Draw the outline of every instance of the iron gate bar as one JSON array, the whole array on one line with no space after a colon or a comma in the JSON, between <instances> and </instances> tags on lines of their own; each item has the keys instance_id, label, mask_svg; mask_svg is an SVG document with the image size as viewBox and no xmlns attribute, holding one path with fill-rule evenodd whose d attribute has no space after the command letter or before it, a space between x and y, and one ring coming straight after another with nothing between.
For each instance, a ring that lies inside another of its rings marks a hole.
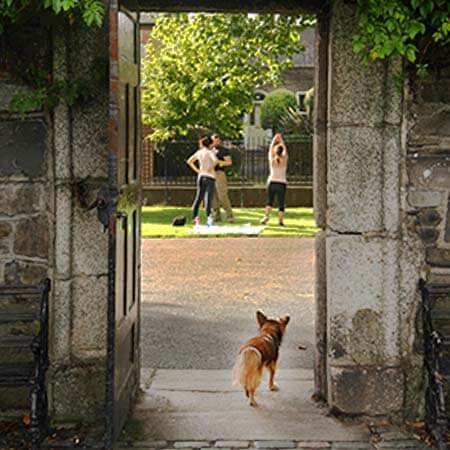
<instances>
[{"instance_id":1,"label":"iron gate bar","mask_svg":"<svg viewBox=\"0 0 450 450\"><path fill-rule=\"evenodd\" d=\"M154 162L153 171L146 183L153 186L164 186L167 198L169 185L190 186L194 185L196 178L185 162L190 155L196 151L198 145L196 141L186 141L167 142L160 151L154 153ZM269 172L269 167L267 155L268 146L253 148L245 148L242 141L233 141L234 146L230 148L233 165L227 171L228 183L236 185L262 185L266 183ZM289 162L287 172L287 180L289 184L312 183L313 171L313 148L312 135L296 135L288 136L286 141L289 147Z\"/></svg>"},{"instance_id":2,"label":"iron gate bar","mask_svg":"<svg viewBox=\"0 0 450 450\"><path fill-rule=\"evenodd\" d=\"M25 286L21 285L0 285L0 296L19 297L40 296L39 312L11 312L0 311L0 315L7 318L0 323L16 321L24 321L28 322L39 321L39 331L37 335L8 335L0 337L1 347L16 348L30 348L33 356L33 362L21 362L0 364L0 387L12 387L27 386L31 387L30 398L30 406L31 422L29 428L32 446L32 450L39 450L42 441L48 433L48 405L46 383L46 375L49 364L48 346L49 326L49 294L51 287L51 281L47 278L38 285Z\"/></svg>"},{"instance_id":3,"label":"iron gate bar","mask_svg":"<svg viewBox=\"0 0 450 450\"><path fill-rule=\"evenodd\" d=\"M42 294L42 288L39 286L9 285L5 286L1 286L0 296L8 296L29 295L37 295Z\"/></svg>"},{"instance_id":4,"label":"iron gate bar","mask_svg":"<svg viewBox=\"0 0 450 450\"><path fill-rule=\"evenodd\" d=\"M435 330L433 324L433 307L432 296L446 294L450 294L450 285L444 284L428 284L422 278L419 282L419 286L422 296L422 302L424 338L424 361L428 376L428 385L426 391L426 425L429 431L435 440L439 450L448 450L447 437L449 426L449 419L445 403L445 397L444 380L450 373L445 373L443 365L442 350L443 346L450 344L450 337L445 337Z\"/></svg>"}]
</instances>

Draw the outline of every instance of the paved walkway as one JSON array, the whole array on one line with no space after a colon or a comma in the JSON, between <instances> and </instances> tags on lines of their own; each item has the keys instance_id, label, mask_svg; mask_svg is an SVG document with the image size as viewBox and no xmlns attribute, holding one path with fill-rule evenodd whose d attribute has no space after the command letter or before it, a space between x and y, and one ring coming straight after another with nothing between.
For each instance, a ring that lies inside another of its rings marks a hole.
<instances>
[{"instance_id":1,"label":"paved walkway","mask_svg":"<svg viewBox=\"0 0 450 450\"><path fill-rule=\"evenodd\" d=\"M312 368L314 343L313 256L314 240L310 238L204 238L200 239L148 239L143 241L142 260L142 284L143 288L141 330L142 367L153 367L169 369L230 369L240 345L257 332L255 313L260 308L269 315L280 316L289 313L291 318L282 348L280 360L282 368ZM305 352L298 351L298 345L304 345L309 349Z\"/></svg>"}]
</instances>

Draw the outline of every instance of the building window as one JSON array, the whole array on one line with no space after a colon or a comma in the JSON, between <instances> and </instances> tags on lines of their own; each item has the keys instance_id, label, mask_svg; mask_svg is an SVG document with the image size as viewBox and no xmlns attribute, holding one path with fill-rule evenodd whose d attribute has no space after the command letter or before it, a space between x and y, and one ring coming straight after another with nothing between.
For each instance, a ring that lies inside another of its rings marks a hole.
<instances>
[{"instance_id":1,"label":"building window","mask_svg":"<svg viewBox=\"0 0 450 450\"><path fill-rule=\"evenodd\" d=\"M257 103L262 103L264 100L266 95L265 94L265 93L260 92L256 92L254 95L254 102Z\"/></svg>"},{"instance_id":2,"label":"building window","mask_svg":"<svg viewBox=\"0 0 450 450\"><path fill-rule=\"evenodd\" d=\"M302 114L307 114L307 112L305 104L306 91L298 91L296 94L297 99L297 103L298 109Z\"/></svg>"}]
</instances>

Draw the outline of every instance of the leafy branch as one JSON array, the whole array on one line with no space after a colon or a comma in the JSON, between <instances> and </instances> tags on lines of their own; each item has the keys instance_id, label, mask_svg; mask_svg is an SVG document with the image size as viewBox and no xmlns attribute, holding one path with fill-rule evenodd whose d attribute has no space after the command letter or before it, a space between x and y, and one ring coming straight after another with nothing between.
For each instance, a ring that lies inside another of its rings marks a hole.
<instances>
[{"instance_id":1,"label":"leafy branch","mask_svg":"<svg viewBox=\"0 0 450 450\"><path fill-rule=\"evenodd\" d=\"M94 25L101 26L105 13L105 9L101 0L0 0L0 33L4 32L5 28L5 24L13 24L21 21L28 17L35 17L44 13L50 13L54 15L67 18L70 22L74 22L79 16L86 25L90 26Z\"/></svg>"},{"instance_id":2,"label":"leafy branch","mask_svg":"<svg viewBox=\"0 0 450 450\"><path fill-rule=\"evenodd\" d=\"M445 48L448 52L450 41L450 2L446 0L357 0L358 16L358 30L353 39L353 48L355 52L361 53L366 61L373 61L382 60L395 55L399 55L405 59L414 70L418 77L424 78L430 68L438 68L449 63L447 58L443 57L442 52Z\"/></svg>"},{"instance_id":3,"label":"leafy branch","mask_svg":"<svg viewBox=\"0 0 450 450\"><path fill-rule=\"evenodd\" d=\"M61 20L66 20L71 24L77 21L81 21L88 26L101 26L105 13L105 8L102 0L0 0L0 68L22 82L27 87L19 91L13 98L10 104L10 111L22 113L35 110L52 109L62 101L71 106L82 101L87 101L92 97L100 79L104 78L103 70L104 64L94 67L90 74L91 78L87 80L82 79L70 80L53 80L49 67L45 67L45 62L32 64L22 55L20 46L13 45L15 32L28 23L32 24L36 22L50 27L55 22L55 18Z\"/></svg>"}]
</instances>

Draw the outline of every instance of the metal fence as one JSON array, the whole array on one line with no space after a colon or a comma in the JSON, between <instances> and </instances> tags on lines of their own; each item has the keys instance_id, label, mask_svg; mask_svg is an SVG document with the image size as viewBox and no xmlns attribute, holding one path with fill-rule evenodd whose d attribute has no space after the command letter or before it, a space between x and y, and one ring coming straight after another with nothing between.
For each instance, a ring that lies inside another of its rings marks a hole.
<instances>
[{"instance_id":1,"label":"metal fence","mask_svg":"<svg viewBox=\"0 0 450 450\"><path fill-rule=\"evenodd\" d=\"M195 175L185 161L197 150L197 142L191 141L178 141L166 144L158 148L153 157L153 174L149 181L150 185L182 185L195 183ZM245 148L242 142L234 142L230 152L234 164L227 171L229 184L236 184L259 185L265 183L269 174L268 155L268 147L263 147L251 149ZM289 157L287 173L288 184L312 184L312 135L302 136L285 136Z\"/></svg>"}]
</instances>

